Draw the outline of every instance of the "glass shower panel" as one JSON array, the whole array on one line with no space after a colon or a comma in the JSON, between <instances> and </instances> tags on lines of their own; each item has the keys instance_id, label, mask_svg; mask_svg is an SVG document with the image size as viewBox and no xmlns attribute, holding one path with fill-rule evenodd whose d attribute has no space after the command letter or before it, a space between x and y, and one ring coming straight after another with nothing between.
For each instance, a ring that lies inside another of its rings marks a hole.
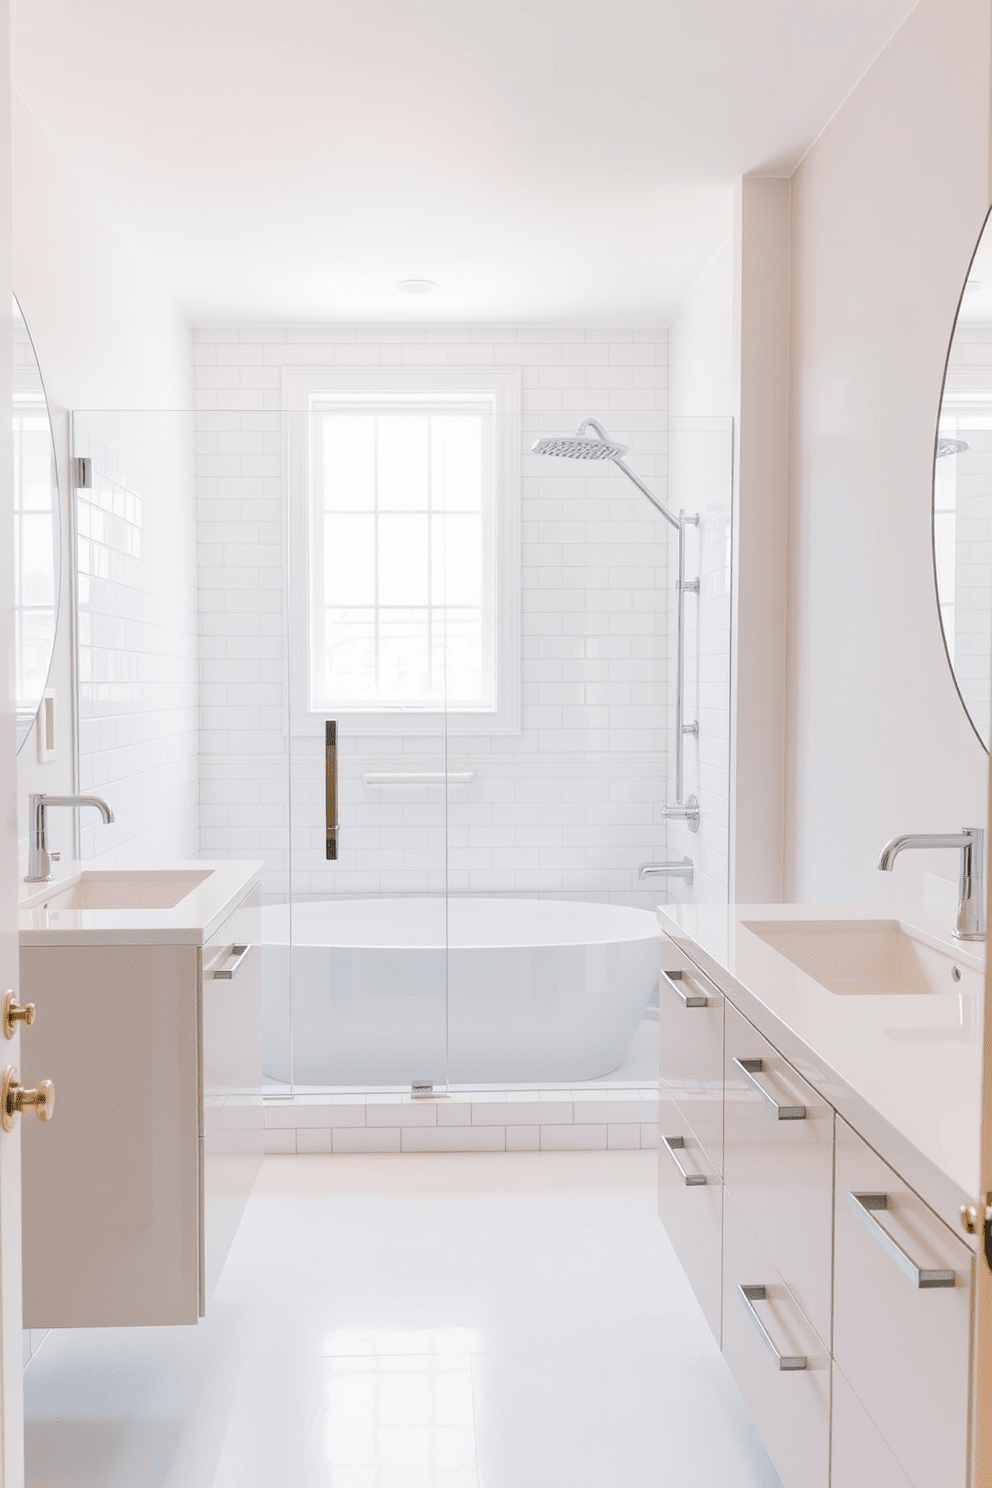
<instances>
[{"instance_id":1,"label":"glass shower panel","mask_svg":"<svg viewBox=\"0 0 992 1488\"><path fill-rule=\"evenodd\" d=\"M445 760L446 756L446 602L436 557L442 512L437 417L418 408L344 405L331 400L307 413L287 415L289 713L291 886L288 907L292 994L291 1081L297 1091L341 1090L438 1091L447 1085Z\"/></svg>"},{"instance_id":2,"label":"glass shower panel","mask_svg":"<svg viewBox=\"0 0 992 1488\"><path fill-rule=\"evenodd\" d=\"M288 657L283 621L286 568L284 442L282 415L215 411L102 411L73 413L71 435L73 464L73 519L76 560L77 781L79 790L107 796L116 814L113 825L81 821L79 852L111 866L236 858L260 862L263 900L264 1065L269 1088L286 1089L291 1072L289 954L283 923L290 884L289 840Z\"/></svg>"},{"instance_id":3,"label":"glass shower panel","mask_svg":"<svg viewBox=\"0 0 992 1488\"><path fill-rule=\"evenodd\" d=\"M725 897L729 802L731 420L679 420L660 427L656 415L628 416L610 435L631 447L626 461L668 510L700 513L699 528L687 526L682 722L697 729L682 735L684 801L675 801L678 532L611 460L550 459L529 452L536 433L560 432L546 414L524 440L520 499L521 725L519 733L470 734L448 708L449 949L448 986L450 1081L454 1087L549 1089L623 1089L629 1099L657 1084L657 904L689 897ZM700 811L690 820L690 795Z\"/></svg>"}]
</instances>

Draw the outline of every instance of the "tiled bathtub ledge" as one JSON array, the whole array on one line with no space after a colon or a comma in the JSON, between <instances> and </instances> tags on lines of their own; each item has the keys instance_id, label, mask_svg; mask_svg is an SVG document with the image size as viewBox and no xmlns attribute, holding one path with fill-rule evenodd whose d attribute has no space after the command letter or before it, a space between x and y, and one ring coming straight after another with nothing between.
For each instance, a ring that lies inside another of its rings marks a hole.
<instances>
[{"instance_id":1,"label":"tiled bathtub ledge","mask_svg":"<svg viewBox=\"0 0 992 1488\"><path fill-rule=\"evenodd\" d=\"M622 1150L658 1147L658 1093L656 1087L610 1091L543 1091L458 1093L447 1097L415 1099L407 1095L308 1095L265 1101L265 1150L270 1153L293 1154L507 1151Z\"/></svg>"}]
</instances>

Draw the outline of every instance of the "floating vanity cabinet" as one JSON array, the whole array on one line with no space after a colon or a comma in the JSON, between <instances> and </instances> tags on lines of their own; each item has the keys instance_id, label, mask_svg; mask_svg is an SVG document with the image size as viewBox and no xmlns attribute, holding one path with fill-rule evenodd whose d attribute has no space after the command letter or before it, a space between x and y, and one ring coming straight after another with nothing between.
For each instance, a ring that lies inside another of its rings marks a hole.
<instances>
[{"instance_id":1,"label":"floating vanity cabinet","mask_svg":"<svg viewBox=\"0 0 992 1488\"><path fill-rule=\"evenodd\" d=\"M969 1396L969 1357L974 1257L971 1251L849 1126L838 1117L836 1213L834 1356L838 1370L912 1488L962 1488L967 1480ZM844 1416L837 1417L839 1466L833 1488L859 1488L867 1479L843 1440ZM850 1472L839 1465L852 1461Z\"/></svg>"},{"instance_id":2,"label":"floating vanity cabinet","mask_svg":"<svg viewBox=\"0 0 992 1488\"><path fill-rule=\"evenodd\" d=\"M695 943L684 933L662 941L662 962L681 969L660 981L661 1061L659 1213L786 1488L966 1488L969 1481L970 1379L976 1253L951 1227L955 1215L929 1157L839 1075L847 1045L835 1037L827 1056L819 1046L840 1022L845 1039L879 1036L870 1016L857 1025L855 1000L781 972L743 936L756 911L743 909L733 972L716 959L728 944L726 911L696 907L681 912L711 943L701 953L706 975L690 959ZM900 1050L917 1048L917 1040L887 1036L904 1024L928 1037L934 1014L893 993L883 1015L882 1076L871 1086L873 1066L858 1045L850 1067L878 1100L891 1099ZM880 1155L845 1118L861 1113Z\"/></svg>"},{"instance_id":3,"label":"floating vanity cabinet","mask_svg":"<svg viewBox=\"0 0 992 1488\"><path fill-rule=\"evenodd\" d=\"M831 1314L834 1110L735 1008L727 1007L725 1021L725 1137L724 1176L729 1193L798 1304L828 1348L831 1335Z\"/></svg>"},{"instance_id":4,"label":"floating vanity cabinet","mask_svg":"<svg viewBox=\"0 0 992 1488\"><path fill-rule=\"evenodd\" d=\"M98 945L84 923L78 933L56 921L50 944L21 944L21 987L38 1009L30 1038L23 1041L23 1084L48 1075L56 1084L57 1106L52 1123L22 1122L24 1325L33 1328L193 1323L204 1313L261 1160L260 973L260 895L256 886L204 933L186 921L171 933L173 943L140 942L123 944L124 929Z\"/></svg>"},{"instance_id":5,"label":"floating vanity cabinet","mask_svg":"<svg viewBox=\"0 0 992 1488\"><path fill-rule=\"evenodd\" d=\"M724 998L717 988L697 971L687 967L662 973L659 983L660 1060L659 1123L660 1138L658 1204L660 1216L717 1341L721 1336L721 1258L723 1211L723 1034Z\"/></svg>"}]
</instances>

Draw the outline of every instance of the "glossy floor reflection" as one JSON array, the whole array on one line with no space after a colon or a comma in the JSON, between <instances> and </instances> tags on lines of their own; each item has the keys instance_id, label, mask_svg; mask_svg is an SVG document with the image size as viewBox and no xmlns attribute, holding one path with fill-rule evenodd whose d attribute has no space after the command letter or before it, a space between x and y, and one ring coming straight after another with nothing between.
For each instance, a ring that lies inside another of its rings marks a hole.
<instances>
[{"instance_id":1,"label":"glossy floor reflection","mask_svg":"<svg viewBox=\"0 0 992 1488\"><path fill-rule=\"evenodd\" d=\"M772 1467L665 1237L654 1207L656 1153L595 1153L267 1158L207 1318L196 1328L66 1331L49 1334L25 1372L27 1488L594 1488L780 1488Z\"/></svg>"}]
</instances>

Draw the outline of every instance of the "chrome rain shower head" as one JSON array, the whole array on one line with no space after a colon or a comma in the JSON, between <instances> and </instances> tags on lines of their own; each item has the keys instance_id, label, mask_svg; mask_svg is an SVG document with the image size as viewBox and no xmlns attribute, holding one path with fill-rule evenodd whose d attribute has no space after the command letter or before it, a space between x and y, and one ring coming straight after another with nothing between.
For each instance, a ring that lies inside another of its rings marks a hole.
<instances>
[{"instance_id":1,"label":"chrome rain shower head","mask_svg":"<svg viewBox=\"0 0 992 1488\"><path fill-rule=\"evenodd\" d=\"M963 453L969 449L969 444L965 440L943 437L939 437L936 449L936 457L940 458Z\"/></svg>"},{"instance_id":2,"label":"chrome rain shower head","mask_svg":"<svg viewBox=\"0 0 992 1488\"><path fill-rule=\"evenodd\" d=\"M532 453L570 458L600 460L604 459L619 460L630 451L628 446L610 440L602 426L594 418L582 421L575 435L561 436L552 436L537 440L532 447ZM595 432L595 436L589 435L584 431L591 427Z\"/></svg>"},{"instance_id":3,"label":"chrome rain shower head","mask_svg":"<svg viewBox=\"0 0 992 1488\"><path fill-rule=\"evenodd\" d=\"M532 447L532 452L537 454L589 460L617 459L628 453L629 447L592 436L576 435L547 437L536 441Z\"/></svg>"}]
</instances>

